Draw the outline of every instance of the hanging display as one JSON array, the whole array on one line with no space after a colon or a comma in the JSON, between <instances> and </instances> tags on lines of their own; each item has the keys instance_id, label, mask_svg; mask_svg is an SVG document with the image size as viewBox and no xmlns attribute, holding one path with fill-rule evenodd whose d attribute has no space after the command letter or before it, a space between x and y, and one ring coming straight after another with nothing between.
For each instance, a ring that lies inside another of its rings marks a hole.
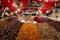
<instances>
[{"instance_id":1,"label":"hanging display","mask_svg":"<svg viewBox=\"0 0 60 40\"><path fill-rule=\"evenodd\" d=\"M15 1L13 0L1 0L2 4L4 5L2 6L9 7L10 10L15 11L17 8L18 7Z\"/></svg>"}]
</instances>

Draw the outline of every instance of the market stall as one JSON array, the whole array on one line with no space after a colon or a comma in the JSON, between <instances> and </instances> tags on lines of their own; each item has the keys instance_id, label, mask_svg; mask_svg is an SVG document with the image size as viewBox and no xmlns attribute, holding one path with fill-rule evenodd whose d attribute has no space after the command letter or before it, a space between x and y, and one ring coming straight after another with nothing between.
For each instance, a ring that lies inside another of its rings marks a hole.
<instances>
[{"instance_id":1,"label":"market stall","mask_svg":"<svg viewBox=\"0 0 60 40\"><path fill-rule=\"evenodd\" d=\"M60 6L56 7L58 6L56 5L60 5L60 0L59 2L54 0L0 0L0 39L3 40L60 40L60 9L58 7L60 7Z\"/></svg>"}]
</instances>

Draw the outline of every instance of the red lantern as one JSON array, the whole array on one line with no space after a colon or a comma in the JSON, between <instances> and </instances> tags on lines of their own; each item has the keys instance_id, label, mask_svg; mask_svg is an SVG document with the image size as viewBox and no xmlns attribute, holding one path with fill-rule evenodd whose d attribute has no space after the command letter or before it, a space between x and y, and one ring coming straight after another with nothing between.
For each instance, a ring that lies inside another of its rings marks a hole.
<instances>
[{"instance_id":1,"label":"red lantern","mask_svg":"<svg viewBox=\"0 0 60 40\"><path fill-rule=\"evenodd\" d=\"M55 0L44 0L43 4L45 8L46 7L54 7L55 5Z\"/></svg>"},{"instance_id":2,"label":"red lantern","mask_svg":"<svg viewBox=\"0 0 60 40\"><path fill-rule=\"evenodd\" d=\"M12 0L1 0L1 1L4 6L11 7L14 1Z\"/></svg>"},{"instance_id":3,"label":"red lantern","mask_svg":"<svg viewBox=\"0 0 60 40\"><path fill-rule=\"evenodd\" d=\"M44 15L47 11L48 10L50 9L45 7L43 8L39 8L39 12L42 12Z\"/></svg>"},{"instance_id":4,"label":"red lantern","mask_svg":"<svg viewBox=\"0 0 60 40\"><path fill-rule=\"evenodd\" d=\"M28 6L29 1L28 0L24 0L23 2L23 6L26 7Z\"/></svg>"},{"instance_id":5,"label":"red lantern","mask_svg":"<svg viewBox=\"0 0 60 40\"><path fill-rule=\"evenodd\" d=\"M18 14L22 14L24 12L21 11L19 12L18 13Z\"/></svg>"},{"instance_id":6,"label":"red lantern","mask_svg":"<svg viewBox=\"0 0 60 40\"><path fill-rule=\"evenodd\" d=\"M42 0L34 0L37 2L42 2Z\"/></svg>"},{"instance_id":7,"label":"red lantern","mask_svg":"<svg viewBox=\"0 0 60 40\"><path fill-rule=\"evenodd\" d=\"M12 7L8 8L12 11L16 11L17 9L18 8Z\"/></svg>"},{"instance_id":8,"label":"red lantern","mask_svg":"<svg viewBox=\"0 0 60 40\"><path fill-rule=\"evenodd\" d=\"M15 0L1 0L2 4L7 7L10 7L8 8L12 11L16 11L17 10L17 6L15 2L13 1Z\"/></svg>"}]
</instances>

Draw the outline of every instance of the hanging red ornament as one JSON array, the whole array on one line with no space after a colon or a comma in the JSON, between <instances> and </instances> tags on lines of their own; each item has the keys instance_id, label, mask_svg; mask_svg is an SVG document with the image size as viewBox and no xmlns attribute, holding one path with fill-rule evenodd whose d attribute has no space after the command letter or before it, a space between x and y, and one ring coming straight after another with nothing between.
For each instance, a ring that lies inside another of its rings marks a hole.
<instances>
[{"instance_id":1,"label":"hanging red ornament","mask_svg":"<svg viewBox=\"0 0 60 40\"><path fill-rule=\"evenodd\" d=\"M36 2L40 2L41 4L42 0L35 0Z\"/></svg>"},{"instance_id":2,"label":"hanging red ornament","mask_svg":"<svg viewBox=\"0 0 60 40\"><path fill-rule=\"evenodd\" d=\"M39 8L39 12L44 14L50 9L45 7L43 8Z\"/></svg>"},{"instance_id":3,"label":"hanging red ornament","mask_svg":"<svg viewBox=\"0 0 60 40\"><path fill-rule=\"evenodd\" d=\"M4 6L11 7L14 1L12 0L1 0L1 1Z\"/></svg>"},{"instance_id":4,"label":"hanging red ornament","mask_svg":"<svg viewBox=\"0 0 60 40\"><path fill-rule=\"evenodd\" d=\"M18 13L18 14L22 14L24 12L21 11L19 12Z\"/></svg>"},{"instance_id":5,"label":"hanging red ornament","mask_svg":"<svg viewBox=\"0 0 60 40\"><path fill-rule=\"evenodd\" d=\"M46 7L54 7L56 2L54 1L56 0L44 0L43 4L45 8Z\"/></svg>"},{"instance_id":6,"label":"hanging red ornament","mask_svg":"<svg viewBox=\"0 0 60 40\"><path fill-rule=\"evenodd\" d=\"M3 5L7 7L10 7L8 8L12 11L16 11L18 7L14 0L1 0Z\"/></svg>"},{"instance_id":7,"label":"hanging red ornament","mask_svg":"<svg viewBox=\"0 0 60 40\"><path fill-rule=\"evenodd\" d=\"M12 7L8 8L12 11L16 11L17 9L18 8Z\"/></svg>"},{"instance_id":8,"label":"hanging red ornament","mask_svg":"<svg viewBox=\"0 0 60 40\"><path fill-rule=\"evenodd\" d=\"M28 10L26 9L30 9L26 7L22 9L24 10L22 11Z\"/></svg>"}]
</instances>

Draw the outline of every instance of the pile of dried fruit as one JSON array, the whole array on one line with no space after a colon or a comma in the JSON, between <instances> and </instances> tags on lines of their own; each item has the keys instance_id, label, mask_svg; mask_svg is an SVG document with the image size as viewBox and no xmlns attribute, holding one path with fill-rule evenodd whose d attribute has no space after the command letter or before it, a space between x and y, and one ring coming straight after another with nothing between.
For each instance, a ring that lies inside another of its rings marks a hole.
<instances>
[{"instance_id":1,"label":"pile of dried fruit","mask_svg":"<svg viewBox=\"0 0 60 40\"><path fill-rule=\"evenodd\" d=\"M40 33L36 25L32 23L28 22L23 24L21 29L20 29L18 34L16 40L42 40L40 36Z\"/></svg>"},{"instance_id":2,"label":"pile of dried fruit","mask_svg":"<svg viewBox=\"0 0 60 40\"><path fill-rule=\"evenodd\" d=\"M16 37L19 30L22 24L14 17L9 18L7 21L4 21L0 23L1 27L0 32L0 40L16 40ZM2 23L2 24L1 25L1 23ZM2 27L3 27L3 28L2 29Z\"/></svg>"},{"instance_id":3,"label":"pile of dried fruit","mask_svg":"<svg viewBox=\"0 0 60 40\"><path fill-rule=\"evenodd\" d=\"M0 40L42 40L43 39L43 40L60 40L60 32L58 32L60 30L60 22L57 22L57 21L47 21L48 19L47 20L45 20L46 22L43 22L43 23L37 23L37 25L30 22L25 23L22 25L22 23L18 21L16 17L10 17L10 18L8 18L7 20L0 21ZM55 29L55 28L57 28ZM56 29L58 29L56 30ZM59 30L57 31L57 30ZM49 19L50 20L50 19Z\"/></svg>"},{"instance_id":4,"label":"pile of dried fruit","mask_svg":"<svg viewBox=\"0 0 60 40\"><path fill-rule=\"evenodd\" d=\"M54 28L47 23L45 22L43 23L37 24L38 28L40 31L41 36L43 39L44 40L60 40L60 32L59 32Z\"/></svg>"},{"instance_id":5,"label":"pile of dried fruit","mask_svg":"<svg viewBox=\"0 0 60 40\"><path fill-rule=\"evenodd\" d=\"M60 32L60 22L58 21L52 21L54 22L49 22L47 23L56 29L56 30Z\"/></svg>"}]
</instances>

